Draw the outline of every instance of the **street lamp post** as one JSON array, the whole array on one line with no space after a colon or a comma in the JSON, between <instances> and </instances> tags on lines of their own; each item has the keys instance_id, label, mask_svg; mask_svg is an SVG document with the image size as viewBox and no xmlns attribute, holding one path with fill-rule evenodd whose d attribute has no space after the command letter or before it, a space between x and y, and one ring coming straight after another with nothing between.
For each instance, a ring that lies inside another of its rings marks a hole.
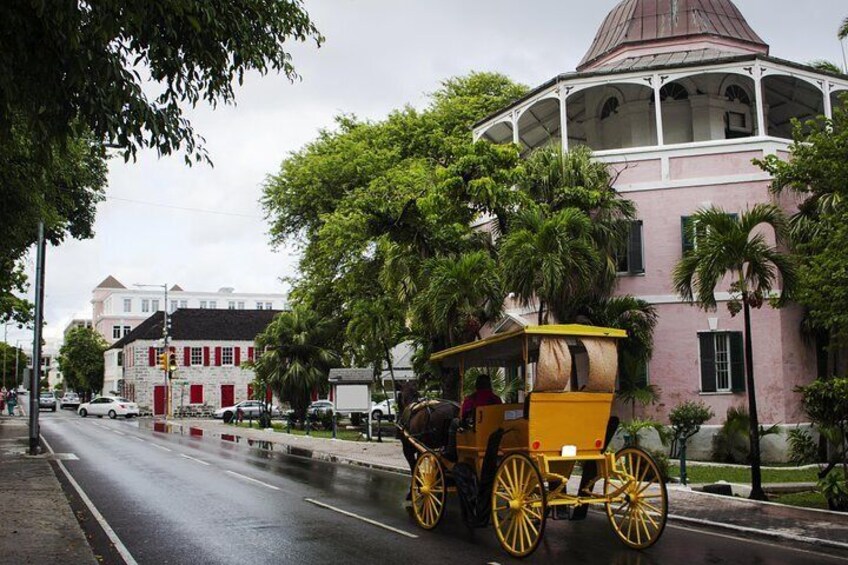
<instances>
[{"instance_id":1,"label":"street lamp post","mask_svg":"<svg viewBox=\"0 0 848 565\"><path fill-rule=\"evenodd\" d=\"M6 386L6 363L8 343L8 321L4 325L4 349L3 353L2 376L2 386L5 390Z\"/></svg>"},{"instance_id":2,"label":"street lamp post","mask_svg":"<svg viewBox=\"0 0 848 565\"><path fill-rule=\"evenodd\" d=\"M164 292L163 317L163 353L167 353L170 359L170 345L169 325L168 321L169 317L168 312L168 285L167 284L134 284L135 287L144 288L162 288ZM168 362L164 364L163 370L164 374L165 408L165 417L167 420L170 410L170 393L169 370Z\"/></svg>"}]
</instances>

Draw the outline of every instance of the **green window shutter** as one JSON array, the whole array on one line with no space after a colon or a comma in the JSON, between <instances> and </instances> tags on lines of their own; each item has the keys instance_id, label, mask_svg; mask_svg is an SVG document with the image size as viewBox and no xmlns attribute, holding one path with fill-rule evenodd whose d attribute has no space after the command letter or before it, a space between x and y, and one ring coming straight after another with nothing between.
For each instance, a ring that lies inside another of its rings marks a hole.
<instances>
[{"instance_id":1,"label":"green window shutter","mask_svg":"<svg viewBox=\"0 0 848 565\"><path fill-rule=\"evenodd\" d=\"M743 334L740 332L730 332L730 350L731 372L731 388L733 392L743 392L746 390L745 383L745 370L744 349Z\"/></svg>"},{"instance_id":2,"label":"green window shutter","mask_svg":"<svg viewBox=\"0 0 848 565\"><path fill-rule=\"evenodd\" d=\"M643 221L634 221L630 223L630 229L628 241L628 272L631 274L641 274L645 272L643 256Z\"/></svg>"},{"instance_id":3,"label":"green window shutter","mask_svg":"<svg viewBox=\"0 0 848 565\"><path fill-rule=\"evenodd\" d=\"M690 216L683 216L681 219L681 232L682 250L684 254L693 250L694 250L694 242L693 238L694 234L691 227L692 220Z\"/></svg>"},{"instance_id":4,"label":"green window shutter","mask_svg":"<svg viewBox=\"0 0 848 565\"><path fill-rule=\"evenodd\" d=\"M715 366L715 349L714 334L710 333L703 333L698 334L700 347L701 390L701 392L716 392L717 388Z\"/></svg>"}]
</instances>

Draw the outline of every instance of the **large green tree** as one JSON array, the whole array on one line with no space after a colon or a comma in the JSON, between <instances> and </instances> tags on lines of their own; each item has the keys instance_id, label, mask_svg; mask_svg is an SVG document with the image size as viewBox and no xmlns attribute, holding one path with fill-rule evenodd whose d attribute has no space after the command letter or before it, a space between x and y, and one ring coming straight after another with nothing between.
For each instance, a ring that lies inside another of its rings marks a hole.
<instances>
[{"instance_id":1,"label":"large green tree","mask_svg":"<svg viewBox=\"0 0 848 565\"><path fill-rule=\"evenodd\" d=\"M391 298L385 304L394 311L391 317L411 323L412 337L426 352L452 343L474 326L485 324L489 312L499 307L469 282L462 288L454 287L453 304L439 311L422 307L419 294L449 293L449 282L463 276L463 272L449 272L448 264L458 260L470 271L498 277L491 269L494 248L488 234L475 231L473 224L482 215L505 214L515 206L515 181L519 162L516 148L471 142L470 127L475 121L520 96L525 90L499 74L477 73L445 81L424 110L407 107L391 113L384 121L364 122L350 116L339 116L335 130L322 132L316 140L288 158L265 185L263 202L271 221L272 243L295 242L302 246L301 275L294 283L292 299L337 322L336 345L342 351L348 338L343 329L364 301L375 300L375 287Z\"/></svg>"},{"instance_id":2,"label":"large green tree","mask_svg":"<svg viewBox=\"0 0 848 565\"><path fill-rule=\"evenodd\" d=\"M0 385L8 389L16 388L23 382L24 370L27 366L29 358L22 349L14 347L3 342L0 342L0 377L2 377L2 381Z\"/></svg>"},{"instance_id":3,"label":"large green tree","mask_svg":"<svg viewBox=\"0 0 848 565\"><path fill-rule=\"evenodd\" d=\"M289 46L291 41L315 40L320 45L322 38L299 0L151 0L128 2L121 0L99 0L92 2L50 2L43 0L22 0L0 4L0 132L11 132L11 116L20 116L38 146L62 143L84 130L131 158L141 148L150 147L164 155L186 148L186 160L204 158L202 138L195 134L183 111L203 101L212 104L233 102L235 83L241 83L248 71L280 71L290 79L297 78Z\"/></svg>"},{"instance_id":4,"label":"large green tree","mask_svg":"<svg viewBox=\"0 0 848 565\"><path fill-rule=\"evenodd\" d=\"M69 139L63 146L55 145L45 163L37 154L42 150L32 138L22 122L18 122L6 136L0 135L0 184L3 188L0 212L0 323L12 319L23 325L31 320L31 305L21 297L28 290L23 259L37 238L38 221L45 221L45 239L56 246L67 238L83 239L92 237L96 204L102 200L106 183L106 167L104 147L90 135L83 135Z\"/></svg>"},{"instance_id":5,"label":"large green tree","mask_svg":"<svg viewBox=\"0 0 848 565\"><path fill-rule=\"evenodd\" d=\"M259 353L253 365L258 382L270 385L279 398L289 402L298 419L304 419L312 392L326 392L329 369L338 363L338 355L327 347L332 337L332 322L321 318L311 309L298 305L291 310L278 314L264 331L256 339L256 346Z\"/></svg>"},{"instance_id":6,"label":"large green tree","mask_svg":"<svg viewBox=\"0 0 848 565\"><path fill-rule=\"evenodd\" d=\"M716 308L715 289L725 281L729 281L728 291L740 298L728 304L733 316L741 309L744 316L744 330L746 388L748 401L752 472L752 499L765 500L760 470L760 429L758 417L754 374L751 326L751 309L759 309L780 285L780 294L772 301L777 307L788 302L796 286L796 272L793 262L767 239L768 230L773 233L778 244L786 243L788 236L787 221L782 211L773 204L758 204L737 216L715 207L701 210L692 216L687 229L687 237L695 243L675 267L672 274L674 287L683 298L707 310Z\"/></svg>"},{"instance_id":7,"label":"large green tree","mask_svg":"<svg viewBox=\"0 0 848 565\"><path fill-rule=\"evenodd\" d=\"M784 161L772 155L757 163L773 176L772 188L777 194L788 193L800 200L799 211L790 218L792 247L798 259L799 283L796 299L807 309L806 328L822 337L828 351L828 362L823 377L848 375L848 297L846 293L845 274L848 270L848 248L844 244L848 235L848 186L845 181L848 177L848 95L843 95L840 104L834 104L832 120L822 117L804 124L798 123L794 131L790 159Z\"/></svg>"},{"instance_id":8,"label":"large green tree","mask_svg":"<svg viewBox=\"0 0 848 565\"><path fill-rule=\"evenodd\" d=\"M64 343L60 349L59 366L69 390L99 393L103 387L104 373L104 353L108 347L107 343L98 332L91 328L80 327L72 330L66 335Z\"/></svg>"}]
</instances>

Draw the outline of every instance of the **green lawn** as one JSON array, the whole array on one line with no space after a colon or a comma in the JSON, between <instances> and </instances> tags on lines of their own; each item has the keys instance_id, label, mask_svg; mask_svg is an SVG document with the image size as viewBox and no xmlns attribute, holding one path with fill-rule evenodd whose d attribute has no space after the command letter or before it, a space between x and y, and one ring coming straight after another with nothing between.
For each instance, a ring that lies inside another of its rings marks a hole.
<instances>
[{"instance_id":1,"label":"green lawn","mask_svg":"<svg viewBox=\"0 0 848 565\"><path fill-rule=\"evenodd\" d=\"M713 483L723 480L734 483L751 483L750 472L749 468L731 467L697 466L687 465L688 482L692 484ZM767 469L762 470L762 478L764 483L817 482L817 468L800 470L796 469L777 470ZM680 477L679 467L677 464L671 464L669 473L673 477Z\"/></svg>"},{"instance_id":2,"label":"green lawn","mask_svg":"<svg viewBox=\"0 0 848 565\"><path fill-rule=\"evenodd\" d=\"M827 501L821 493L817 492L805 492L801 493L797 493L782 495L778 497L771 499L771 501L787 505L809 508L828 509Z\"/></svg>"}]
</instances>

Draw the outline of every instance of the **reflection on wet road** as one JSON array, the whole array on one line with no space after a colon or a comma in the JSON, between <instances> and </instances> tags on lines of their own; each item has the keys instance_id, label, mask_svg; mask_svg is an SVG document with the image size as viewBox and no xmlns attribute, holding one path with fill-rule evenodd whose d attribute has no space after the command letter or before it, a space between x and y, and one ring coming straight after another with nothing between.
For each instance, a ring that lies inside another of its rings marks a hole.
<instances>
[{"instance_id":1,"label":"reflection on wet road","mask_svg":"<svg viewBox=\"0 0 848 565\"><path fill-rule=\"evenodd\" d=\"M139 563L467 563L514 562L500 548L491 529L469 530L461 522L458 504L450 500L446 518L433 533L418 529L404 504L409 478L398 474L327 463L279 453L272 444L228 434L215 434L196 428L183 430L149 422L85 418L62 412L42 415L42 432L56 452L73 453L79 458L65 465ZM624 548L612 533L605 516L596 512L583 522L549 521L543 541L536 553L522 563L609 563L625 565L728 563L797 564L846 563L840 559L807 550L693 530L670 523L661 541L648 551L637 552Z\"/></svg>"}]
</instances>

